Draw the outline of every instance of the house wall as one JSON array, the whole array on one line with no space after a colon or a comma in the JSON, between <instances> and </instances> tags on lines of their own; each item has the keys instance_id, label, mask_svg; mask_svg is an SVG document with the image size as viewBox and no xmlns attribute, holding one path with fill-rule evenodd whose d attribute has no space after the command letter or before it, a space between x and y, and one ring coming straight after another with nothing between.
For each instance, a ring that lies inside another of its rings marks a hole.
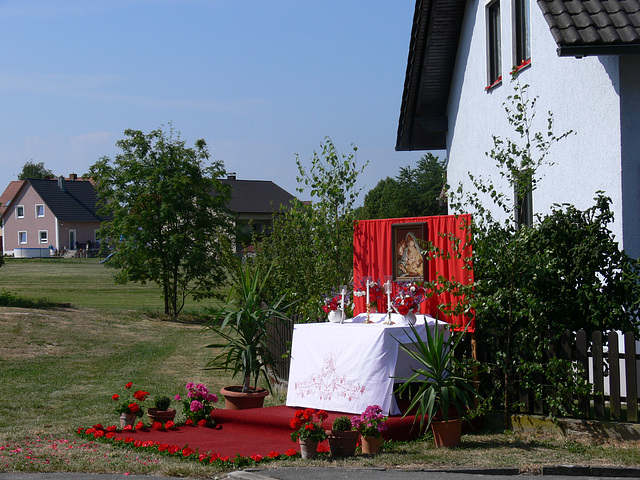
<instances>
[{"instance_id":1,"label":"house wall","mask_svg":"<svg viewBox=\"0 0 640 480\"><path fill-rule=\"evenodd\" d=\"M13 254L14 248L48 248L51 244L56 248L55 239L55 224L56 220L53 214L43 201L41 197L27 184L18 194L14 200L8 208L4 218L3 253ZM18 231L27 231L27 244L19 244L18 239ZM35 208L36 204L44 204L44 217L37 218ZM40 243L39 238L39 230L47 231L48 239L47 243ZM24 207L24 218L16 218L16 209L19 205Z\"/></svg>"},{"instance_id":2,"label":"house wall","mask_svg":"<svg viewBox=\"0 0 640 480\"><path fill-rule=\"evenodd\" d=\"M638 220L623 222L621 169L623 148L638 150L636 145L621 145L620 75L619 58L615 56L575 58L558 57L554 40L536 2L531 0L531 66L522 70L517 78L522 85L529 84L529 98L538 97L532 131L546 132L547 111L552 111L555 119L554 133L560 134L570 130L577 132L551 147L547 159L555 165L542 167L538 172L544 176L533 195L533 213L546 214L555 203L571 203L581 210L592 206L597 191L601 190L611 197L616 221L611 227L617 239L621 242L624 222L637 230ZM500 178L494 162L484 154L493 148L492 135L516 140L517 134L507 122L503 104L514 91L509 73L513 66L512 43L512 6L510 0L501 0L502 84L487 92L485 1L468 2L452 84L448 112L449 129L447 141L448 180L454 191L461 182L470 192L469 170L500 187L512 199L513 193L506 182ZM638 112L633 112L624 117L629 121ZM628 161L637 168L638 164L636 159ZM630 74L627 85L635 83Z\"/></svg>"},{"instance_id":3,"label":"house wall","mask_svg":"<svg viewBox=\"0 0 640 480\"><path fill-rule=\"evenodd\" d=\"M76 246L70 244L70 230L76 230L76 242L80 243L83 249L85 248L88 241L95 244L95 231L100 228L100 223L96 222L92 223L86 222L59 222L58 228L60 237L59 237L61 248L68 250L75 250Z\"/></svg>"},{"instance_id":4,"label":"house wall","mask_svg":"<svg viewBox=\"0 0 640 480\"><path fill-rule=\"evenodd\" d=\"M622 174L623 222L624 246L626 251L635 258L640 258L640 229L638 222L640 207L640 105L640 56L624 56L620 58L621 94L621 112L622 140L621 144L622 152Z\"/></svg>"}]
</instances>

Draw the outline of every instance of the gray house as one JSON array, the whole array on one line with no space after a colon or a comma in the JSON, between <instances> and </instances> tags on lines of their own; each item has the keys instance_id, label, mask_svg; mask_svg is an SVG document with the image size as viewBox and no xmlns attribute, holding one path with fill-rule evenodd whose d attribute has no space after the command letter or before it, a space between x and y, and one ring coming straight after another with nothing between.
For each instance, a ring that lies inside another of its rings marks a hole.
<instances>
[{"instance_id":1,"label":"gray house","mask_svg":"<svg viewBox=\"0 0 640 480\"><path fill-rule=\"evenodd\" d=\"M232 197L227 207L235 214L236 230L238 238L237 243L246 245L250 242L252 233L268 233L272 230L274 215L282 209L288 207L295 197L271 181L257 180L238 180L234 174L229 174L226 179L221 179L222 183L230 185L232 190ZM238 244L238 250L242 247Z\"/></svg>"},{"instance_id":2,"label":"gray house","mask_svg":"<svg viewBox=\"0 0 640 480\"><path fill-rule=\"evenodd\" d=\"M468 171L489 180L510 195L492 160L485 155L493 146L492 135L514 139L518 138L505 115L504 104L513 92L512 71L520 85L529 85L529 97L538 99L532 131L546 132L547 111L553 111L557 135L573 129L575 133L553 146L547 158L552 164L539 169L543 177L531 200L533 213L545 214L555 203L570 203L583 210L591 206L598 190L611 197L615 221L611 228L618 242L634 257L640 256L640 78L640 3L635 0L565 0L484 0L476 2L461 0L417 0L415 10L396 146L396 150L446 150L448 182L454 187L469 185Z\"/></svg>"}]
</instances>

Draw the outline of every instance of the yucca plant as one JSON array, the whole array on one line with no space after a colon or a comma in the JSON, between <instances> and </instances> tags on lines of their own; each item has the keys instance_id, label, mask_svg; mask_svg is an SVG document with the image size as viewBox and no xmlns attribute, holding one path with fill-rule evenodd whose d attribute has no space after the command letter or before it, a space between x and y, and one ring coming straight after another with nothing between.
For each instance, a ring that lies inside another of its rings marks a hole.
<instances>
[{"instance_id":1,"label":"yucca plant","mask_svg":"<svg viewBox=\"0 0 640 480\"><path fill-rule=\"evenodd\" d=\"M264 273L247 263L241 263L236 272L236 278L223 308L213 311L213 316L207 324L208 328L215 329L225 342L220 344L210 344L208 348L221 348L220 352L207 364L208 369L225 370L231 371L234 377L241 373L243 380L243 392L249 392L252 378L256 389L259 376L263 374L268 386L270 384L266 369L276 363L269 346L268 327L272 321L290 321L283 312L288 307L282 307L284 296L271 305L267 305L264 301L262 294L271 269Z\"/></svg>"},{"instance_id":2,"label":"yucca plant","mask_svg":"<svg viewBox=\"0 0 640 480\"><path fill-rule=\"evenodd\" d=\"M455 332L451 331L448 324L436 321L433 335L427 325L426 330L427 338L425 342L414 326L410 326L411 330L412 344L405 345L400 342L400 348L422 366L413 370L412 376L400 378L405 382L396 390L400 394L404 392L413 384L419 385L417 392L413 395L409 407L404 416L415 410L416 418L420 417L420 425L421 431L426 418L426 430L430 426L435 416L440 413L444 421L449 420L449 413L451 406L455 407L459 417L469 419L468 412L474 405L474 400L480 396L474 387L473 380L474 373L455 357L454 352L466 332Z\"/></svg>"}]
</instances>

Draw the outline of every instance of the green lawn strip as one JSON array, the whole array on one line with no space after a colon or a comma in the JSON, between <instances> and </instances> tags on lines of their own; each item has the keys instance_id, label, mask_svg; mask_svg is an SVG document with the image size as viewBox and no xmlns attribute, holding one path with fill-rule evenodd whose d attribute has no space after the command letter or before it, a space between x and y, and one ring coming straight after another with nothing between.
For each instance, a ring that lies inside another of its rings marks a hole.
<instances>
[{"instance_id":1,"label":"green lawn strip","mask_svg":"<svg viewBox=\"0 0 640 480\"><path fill-rule=\"evenodd\" d=\"M144 285L138 283L116 284L113 277L117 271L99 262L99 258L75 259L17 259L7 258L0 271L0 289L5 288L16 296L38 300L48 300L53 302L110 311L137 310L146 310L158 312L164 312L164 302L161 291L155 283L148 283ZM185 304L185 313L201 313L204 307L218 305L217 300L209 299L198 302L189 297ZM229 290L223 289L221 293L224 294Z\"/></svg>"}]
</instances>

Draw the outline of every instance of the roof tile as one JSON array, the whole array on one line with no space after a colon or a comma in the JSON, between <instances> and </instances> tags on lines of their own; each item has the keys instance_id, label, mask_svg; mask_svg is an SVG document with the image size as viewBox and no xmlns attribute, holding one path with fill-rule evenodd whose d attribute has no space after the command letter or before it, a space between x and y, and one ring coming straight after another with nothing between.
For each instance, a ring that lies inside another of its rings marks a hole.
<instances>
[{"instance_id":1,"label":"roof tile","mask_svg":"<svg viewBox=\"0 0 640 480\"><path fill-rule=\"evenodd\" d=\"M599 47L633 44L640 45L640 0L538 0L537 2L549 26L552 35L558 46L584 47L588 46Z\"/></svg>"}]
</instances>

